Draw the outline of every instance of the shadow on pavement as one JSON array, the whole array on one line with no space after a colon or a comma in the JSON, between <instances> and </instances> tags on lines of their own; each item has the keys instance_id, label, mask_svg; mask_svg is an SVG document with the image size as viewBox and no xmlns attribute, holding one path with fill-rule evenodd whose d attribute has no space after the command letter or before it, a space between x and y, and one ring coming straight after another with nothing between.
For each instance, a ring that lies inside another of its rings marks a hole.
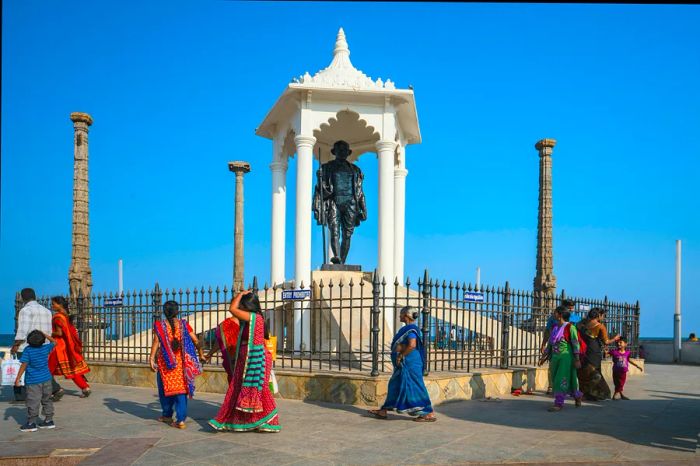
<instances>
[{"instance_id":1,"label":"shadow on pavement","mask_svg":"<svg viewBox=\"0 0 700 466\"><path fill-rule=\"evenodd\" d=\"M12 418L20 425L24 424L27 419L27 409L22 406L11 406L7 408L6 407L4 415L4 420L8 420Z\"/></svg>"},{"instance_id":2,"label":"shadow on pavement","mask_svg":"<svg viewBox=\"0 0 700 466\"><path fill-rule=\"evenodd\" d=\"M146 420L155 420L162 414L160 404L157 395L153 395L154 401L144 403L127 400L121 400L114 398L104 398L104 404L111 412L119 414L128 414ZM188 399L188 418L201 426L203 430L211 430L207 421L215 416L221 404L205 401L195 399Z\"/></svg>"},{"instance_id":3,"label":"shadow on pavement","mask_svg":"<svg viewBox=\"0 0 700 466\"><path fill-rule=\"evenodd\" d=\"M560 412L551 413L546 410L552 405L552 399L542 397L513 400L506 398L500 403L457 403L438 406L438 413L443 416L480 423L526 429L539 429L552 432L584 432L608 436L627 443L682 452L695 453L700 429L700 404L697 399L672 396L674 392L654 391L649 392L662 393L667 396L651 395L654 399L587 402L580 408L575 408L572 400L567 400L564 409ZM699 395L687 394L694 397Z\"/></svg>"}]
</instances>

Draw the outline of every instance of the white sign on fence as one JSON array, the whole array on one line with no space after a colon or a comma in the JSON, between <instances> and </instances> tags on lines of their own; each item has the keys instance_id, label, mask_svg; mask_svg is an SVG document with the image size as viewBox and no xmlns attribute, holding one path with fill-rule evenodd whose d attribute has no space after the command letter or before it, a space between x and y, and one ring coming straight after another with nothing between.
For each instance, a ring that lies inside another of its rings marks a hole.
<instances>
[{"instance_id":1,"label":"white sign on fence","mask_svg":"<svg viewBox=\"0 0 700 466\"><path fill-rule=\"evenodd\" d=\"M473 292L468 291L464 292L464 300L468 302L474 302L483 303L484 301L484 293L480 292Z\"/></svg>"},{"instance_id":2,"label":"white sign on fence","mask_svg":"<svg viewBox=\"0 0 700 466\"><path fill-rule=\"evenodd\" d=\"M104 305L108 307L112 307L121 306L123 305L123 298L106 298L104 301Z\"/></svg>"},{"instance_id":3,"label":"white sign on fence","mask_svg":"<svg viewBox=\"0 0 700 466\"><path fill-rule=\"evenodd\" d=\"M311 290L307 289L308 290L286 290L282 292L282 300L303 300L311 297Z\"/></svg>"}]
</instances>

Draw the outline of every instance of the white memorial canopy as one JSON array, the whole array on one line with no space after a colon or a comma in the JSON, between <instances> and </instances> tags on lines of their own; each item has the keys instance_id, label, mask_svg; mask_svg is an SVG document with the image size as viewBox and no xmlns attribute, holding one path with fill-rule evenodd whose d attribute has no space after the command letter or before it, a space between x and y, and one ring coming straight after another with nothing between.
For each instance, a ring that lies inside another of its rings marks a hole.
<instances>
[{"instance_id":1,"label":"white memorial canopy","mask_svg":"<svg viewBox=\"0 0 700 466\"><path fill-rule=\"evenodd\" d=\"M337 34L332 63L328 67L311 76L308 72L290 83L256 130L256 134L273 141L272 182L271 284L282 284L285 280L286 175L289 157L297 154L296 185L295 255L294 279L297 285L310 286L311 266L312 193L315 180L313 161L321 148L323 164L331 158L330 150L334 142L341 139L348 142L353 152L350 160L355 160L366 152L376 153L379 163L378 251L377 268L379 275L392 283L396 278L403 283L404 249L405 179L407 174L405 156L406 145L421 143L421 138L414 97L413 89L397 89L391 80L372 79L353 66L343 28Z\"/></svg>"}]
</instances>

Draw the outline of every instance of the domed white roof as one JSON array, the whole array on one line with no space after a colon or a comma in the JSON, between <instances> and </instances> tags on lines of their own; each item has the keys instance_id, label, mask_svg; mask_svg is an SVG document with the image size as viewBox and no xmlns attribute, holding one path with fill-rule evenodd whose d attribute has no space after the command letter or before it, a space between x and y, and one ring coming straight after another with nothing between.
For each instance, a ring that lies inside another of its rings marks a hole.
<instances>
[{"instance_id":1,"label":"domed white roof","mask_svg":"<svg viewBox=\"0 0 700 466\"><path fill-rule=\"evenodd\" d=\"M360 90L395 89L394 83L389 79L385 82L380 78L373 80L362 72L354 67L350 60L350 52L344 31L341 27L337 35L334 51L333 59L329 66L312 76L307 72L302 76L293 80L294 83L301 84L308 87L329 88L336 88Z\"/></svg>"}]
</instances>

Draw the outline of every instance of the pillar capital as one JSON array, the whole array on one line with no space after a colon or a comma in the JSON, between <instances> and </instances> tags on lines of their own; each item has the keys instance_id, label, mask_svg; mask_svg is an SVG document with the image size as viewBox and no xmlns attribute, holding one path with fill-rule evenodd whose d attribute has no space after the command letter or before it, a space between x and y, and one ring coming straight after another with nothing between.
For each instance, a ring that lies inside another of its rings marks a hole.
<instances>
[{"instance_id":1,"label":"pillar capital","mask_svg":"<svg viewBox=\"0 0 700 466\"><path fill-rule=\"evenodd\" d=\"M548 156L552 154L552 150L556 144L556 139L550 139L546 138L539 141L535 144L536 151L537 149L541 156Z\"/></svg>"},{"instance_id":2,"label":"pillar capital","mask_svg":"<svg viewBox=\"0 0 700 466\"><path fill-rule=\"evenodd\" d=\"M397 143L393 141L378 141L375 145L377 151L381 152L385 151L389 151L393 152L395 149L397 145Z\"/></svg>"},{"instance_id":3,"label":"pillar capital","mask_svg":"<svg viewBox=\"0 0 700 466\"><path fill-rule=\"evenodd\" d=\"M395 168L394 171L394 177L397 178L404 178L407 176L408 172L408 170L403 168Z\"/></svg>"},{"instance_id":4,"label":"pillar capital","mask_svg":"<svg viewBox=\"0 0 700 466\"><path fill-rule=\"evenodd\" d=\"M251 168L249 163L244 161L233 161L228 163L229 171L239 174L239 173L244 174L250 172Z\"/></svg>"},{"instance_id":5,"label":"pillar capital","mask_svg":"<svg viewBox=\"0 0 700 466\"><path fill-rule=\"evenodd\" d=\"M312 136L301 135L297 135L294 139L295 144L297 148L298 149L302 147L308 147L313 148L316 142L316 138Z\"/></svg>"},{"instance_id":6,"label":"pillar capital","mask_svg":"<svg viewBox=\"0 0 700 466\"><path fill-rule=\"evenodd\" d=\"M280 159L275 161L270 164L270 168L272 172L286 172L288 168L288 163L286 157L282 159Z\"/></svg>"},{"instance_id":7,"label":"pillar capital","mask_svg":"<svg viewBox=\"0 0 700 466\"><path fill-rule=\"evenodd\" d=\"M70 115L70 119L75 123L86 123L88 127L89 126L92 125L93 121L92 117L87 113L81 112L72 112Z\"/></svg>"}]
</instances>

